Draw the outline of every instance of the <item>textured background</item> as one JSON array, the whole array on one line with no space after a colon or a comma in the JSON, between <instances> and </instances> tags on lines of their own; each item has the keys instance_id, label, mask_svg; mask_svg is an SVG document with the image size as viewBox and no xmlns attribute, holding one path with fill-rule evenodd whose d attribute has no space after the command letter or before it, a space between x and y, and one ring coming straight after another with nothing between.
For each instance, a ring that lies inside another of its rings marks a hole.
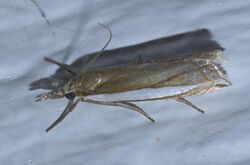
<instances>
[{"instance_id":1,"label":"textured background","mask_svg":"<svg viewBox=\"0 0 250 165\"><path fill-rule=\"evenodd\" d=\"M237 1L231 0L217 1L179 0L175 1L131 0L124 1L114 0L73 0L37 0L52 24L48 25L32 2L28 0L0 0L0 113L0 147L0 163L4 165L47 164L86 164L90 165L117 164L121 165L132 164L189 164L250 164L250 144L249 77L250 25L250 0ZM229 60L224 65L234 86L229 87L203 96L189 98L193 103L206 110L206 114L202 115L182 104L172 101L143 102L138 105L144 108L157 122L152 124L142 117L135 113L124 109L83 103L62 123L50 133L46 134L45 130L56 118L62 111L66 103L65 99L36 103L33 98L44 90L28 91L28 84L37 79L51 75L57 67L44 62L42 57L46 56L69 63L84 54L99 50L107 40L107 32L97 25L97 21L112 28L113 36L109 49L133 44L173 34L206 27L212 31L217 41L226 48L225 52Z\"/></svg>"}]
</instances>

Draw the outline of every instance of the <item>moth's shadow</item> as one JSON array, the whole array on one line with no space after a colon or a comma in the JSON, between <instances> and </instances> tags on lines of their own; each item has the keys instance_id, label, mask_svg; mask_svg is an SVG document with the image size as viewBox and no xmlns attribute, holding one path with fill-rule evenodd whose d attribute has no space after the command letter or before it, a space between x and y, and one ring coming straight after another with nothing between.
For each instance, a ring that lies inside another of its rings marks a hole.
<instances>
[{"instance_id":1,"label":"moth's shadow","mask_svg":"<svg viewBox=\"0 0 250 165\"><path fill-rule=\"evenodd\" d=\"M211 52L215 50L224 50L216 41L212 40L212 36L208 29L201 29L199 30L193 31L179 34L150 41L130 46L108 50L104 51L100 58L89 68L100 68L113 66L125 64L138 63L158 62L162 62L178 60L186 59L201 58L205 52ZM30 90L39 89L46 89L53 90L63 85L71 79L74 76L64 69L58 68L54 74L48 77L40 79L31 83L30 86ZM91 53L78 58L73 63L69 65L72 70L76 73L80 73L85 65L93 58L96 53Z\"/></svg>"}]
</instances>

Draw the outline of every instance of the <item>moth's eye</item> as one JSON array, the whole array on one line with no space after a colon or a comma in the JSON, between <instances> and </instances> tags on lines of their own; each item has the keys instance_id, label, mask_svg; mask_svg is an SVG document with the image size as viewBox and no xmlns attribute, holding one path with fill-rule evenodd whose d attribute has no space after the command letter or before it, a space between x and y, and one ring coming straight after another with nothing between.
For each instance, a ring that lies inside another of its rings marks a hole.
<instances>
[{"instance_id":1,"label":"moth's eye","mask_svg":"<svg viewBox=\"0 0 250 165\"><path fill-rule=\"evenodd\" d=\"M76 96L74 92L69 93L65 94L65 97L70 100L73 100L75 97Z\"/></svg>"}]
</instances>

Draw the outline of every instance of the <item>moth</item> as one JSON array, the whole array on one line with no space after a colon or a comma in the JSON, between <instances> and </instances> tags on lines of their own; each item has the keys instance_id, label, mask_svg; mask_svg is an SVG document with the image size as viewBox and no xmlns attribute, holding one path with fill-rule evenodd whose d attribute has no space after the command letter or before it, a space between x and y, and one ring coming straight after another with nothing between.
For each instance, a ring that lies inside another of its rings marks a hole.
<instances>
[{"instance_id":1,"label":"moth","mask_svg":"<svg viewBox=\"0 0 250 165\"><path fill-rule=\"evenodd\" d=\"M186 97L191 96L204 94L231 85L226 72L221 65L224 60L223 54L224 49L215 41L213 41L210 33L207 29L202 29L195 31L176 35L123 48L104 51L110 42L112 37L112 33L110 29L104 25L101 25L109 31L109 40L101 50L95 54L89 54L84 66L78 65L78 69L72 65L64 64L49 58L45 56L45 61L58 65L62 73L59 74L64 82L55 87L52 91L44 94L38 95L36 101L43 101L49 99L58 99L64 97L68 99L68 104L58 119L47 128L46 132L50 131L59 123L71 112L72 112L80 101L96 104L123 107L138 112L154 123L154 119L134 103L144 101L149 101L167 99L172 99L185 104L193 108L202 113L205 112L186 99ZM121 51L130 51L129 56L119 56L119 60L114 60L117 59L114 52ZM177 48L175 43L178 41L179 45ZM144 51L151 49L150 53Z\"/></svg>"}]
</instances>

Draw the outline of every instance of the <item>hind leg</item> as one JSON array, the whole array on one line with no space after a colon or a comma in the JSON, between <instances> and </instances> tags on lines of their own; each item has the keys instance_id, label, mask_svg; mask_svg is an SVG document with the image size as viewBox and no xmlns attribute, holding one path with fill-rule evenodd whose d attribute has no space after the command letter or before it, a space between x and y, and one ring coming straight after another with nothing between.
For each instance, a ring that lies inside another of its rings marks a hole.
<instances>
[{"instance_id":1,"label":"hind leg","mask_svg":"<svg viewBox=\"0 0 250 165\"><path fill-rule=\"evenodd\" d=\"M147 118L152 122L154 122L154 119L148 115L145 111L136 105L132 103L128 102L120 101L115 102L111 101L98 101L89 99L81 98L81 101L95 104L106 105L113 106L117 106L132 110L137 112L141 114Z\"/></svg>"},{"instance_id":2,"label":"hind leg","mask_svg":"<svg viewBox=\"0 0 250 165\"><path fill-rule=\"evenodd\" d=\"M176 98L175 100L179 102L181 102L191 107L204 114L204 111L196 106L194 104L187 100L183 98Z\"/></svg>"}]
</instances>

